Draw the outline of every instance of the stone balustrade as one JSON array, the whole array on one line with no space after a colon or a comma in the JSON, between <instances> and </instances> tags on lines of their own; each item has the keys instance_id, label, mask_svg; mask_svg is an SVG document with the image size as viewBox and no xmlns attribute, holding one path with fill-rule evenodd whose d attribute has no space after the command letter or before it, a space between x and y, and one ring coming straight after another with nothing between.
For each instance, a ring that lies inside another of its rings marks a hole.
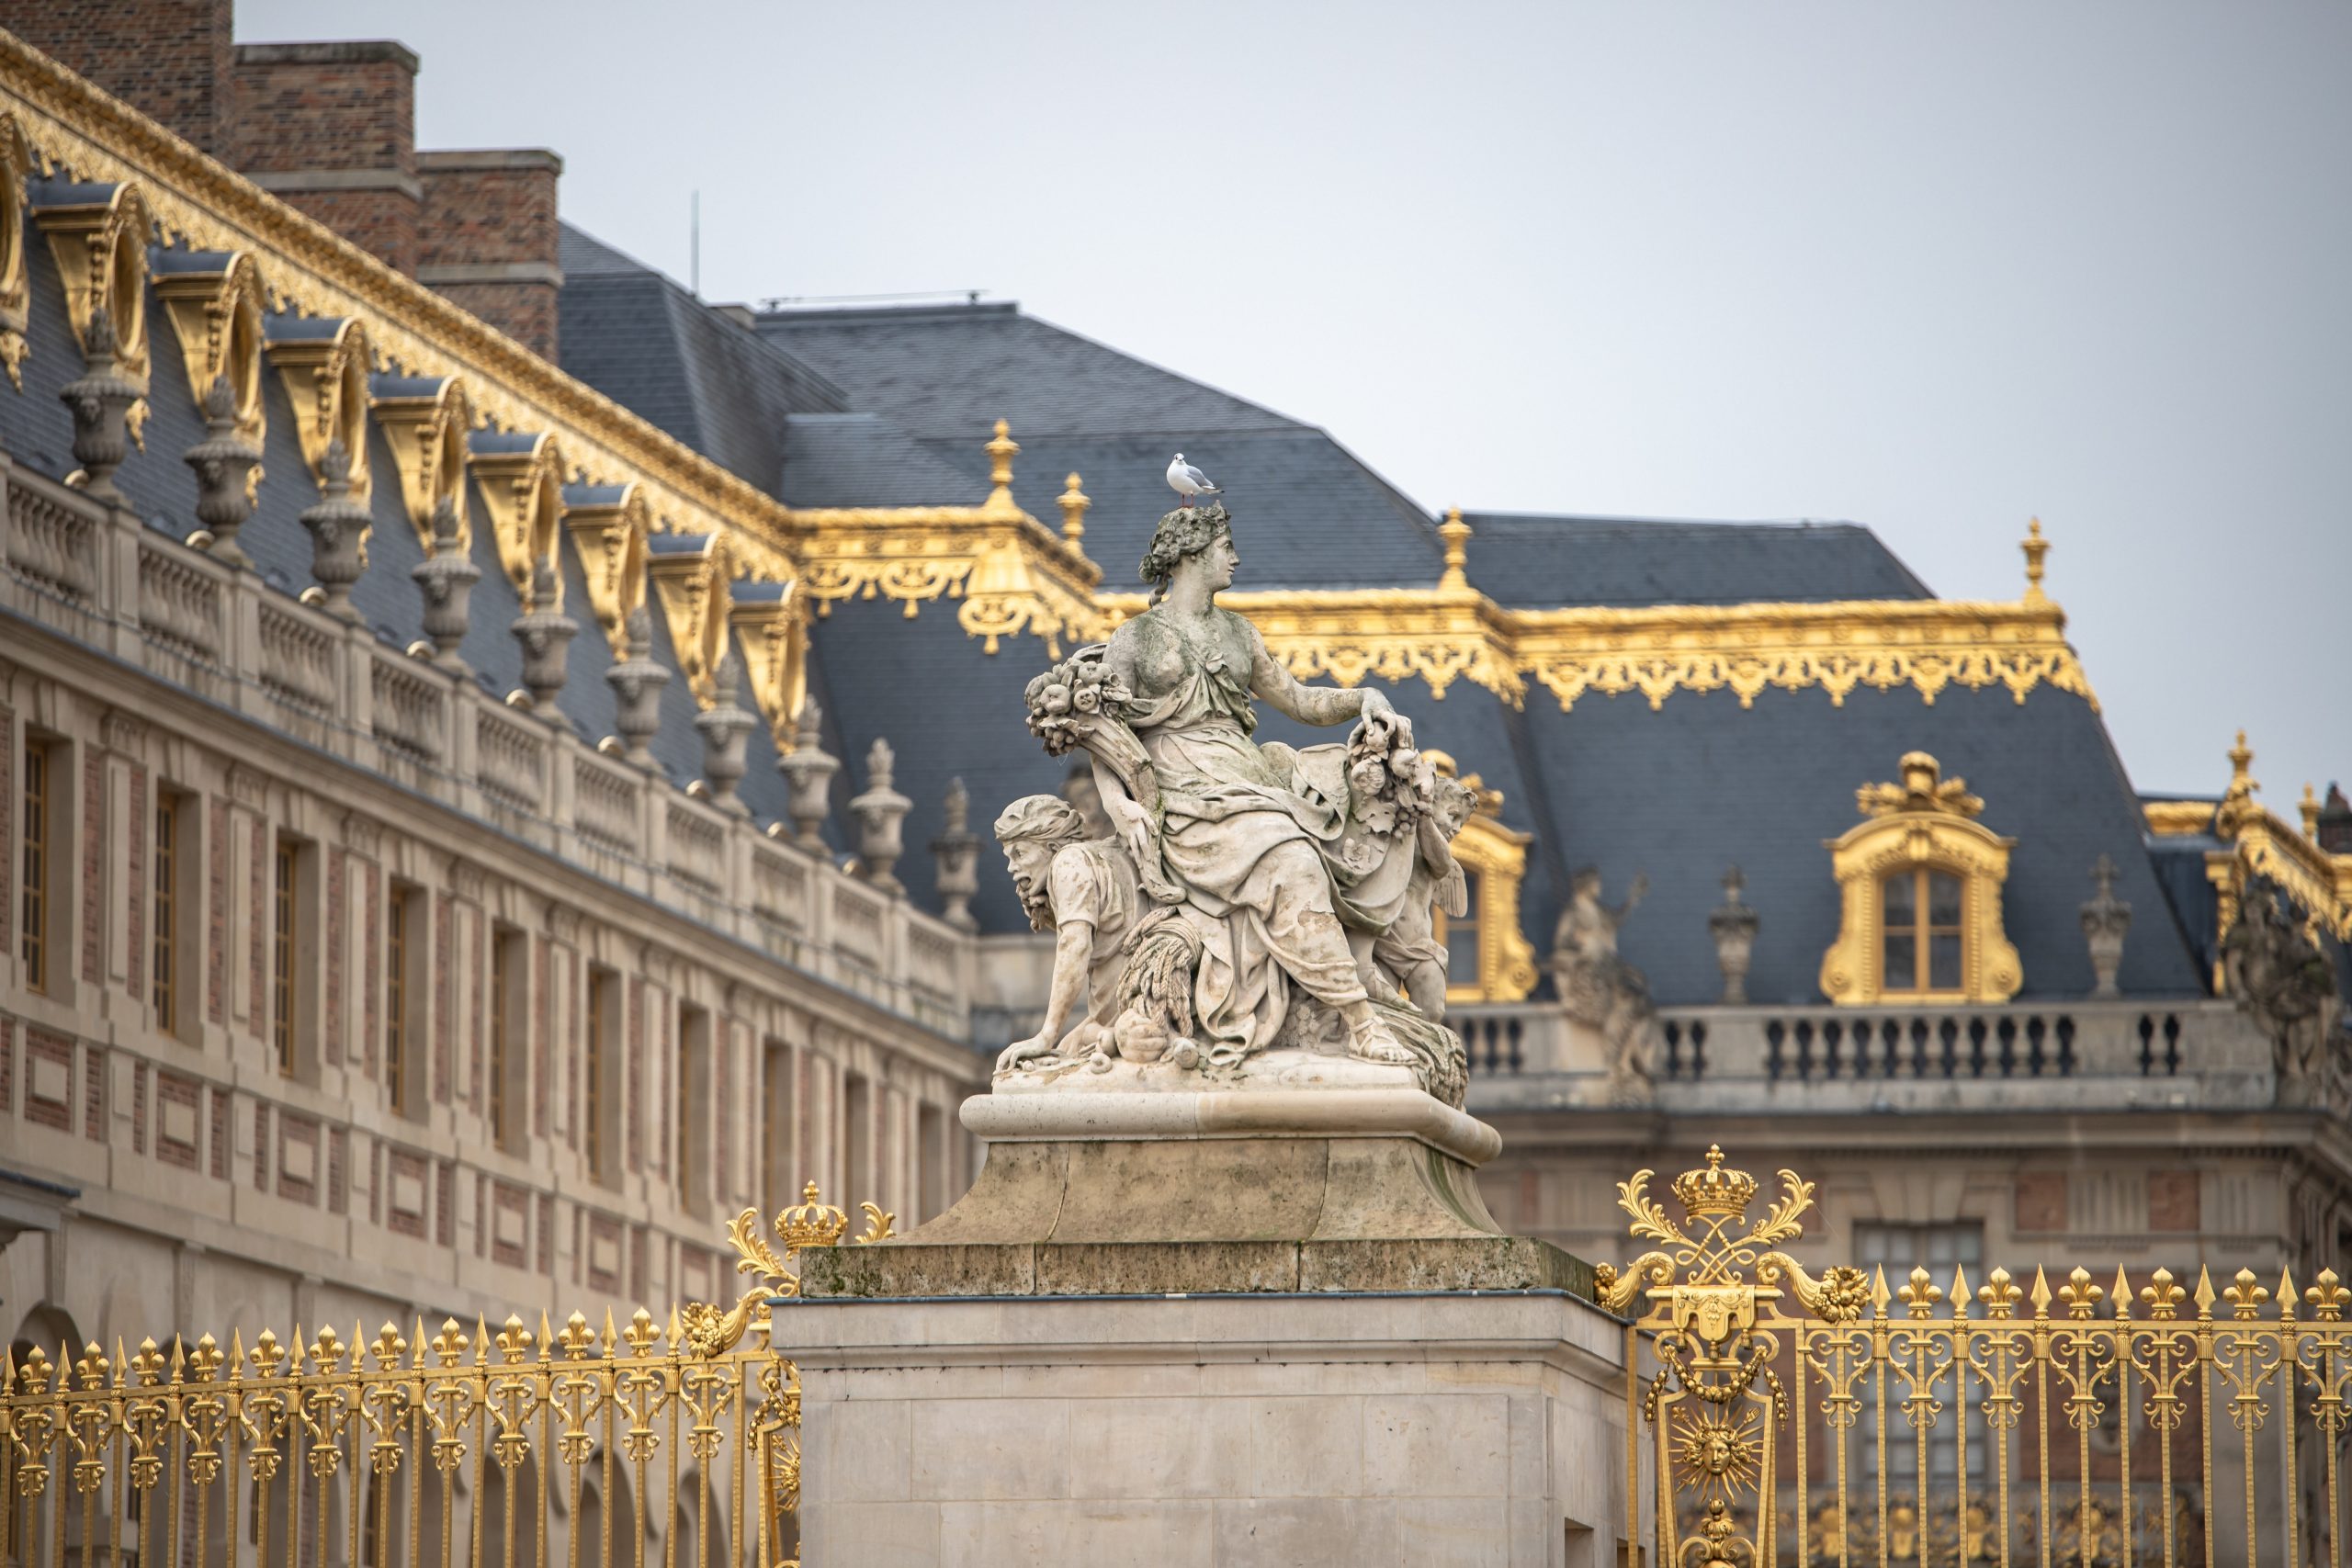
<instances>
[{"instance_id":1,"label":"stone balustrade","mask_svg":"<svg viewBox=\"0 0 2352 1568\"><path fill-rule=\"evenodd\" d=\"M2274 1103L2276 1086L2270 1044L2232 1002L2201 998L2166 1002L2052 998L1991 1006L1927 1006L1838 1009L1824 1005L1662 1008L1653 1093L1658 1108L1675 1113L1729 1113L1777 1109L1825 1111L1860 1110L2258 1109ZM1471 1111L1479 1114L1610 1103L1605 1046L1597 1035L1574 1024L1555 1003L1465 1007L1448 1014L1469 1047Z\"/></svg>"},{"instance_id":2,"label":"stone balustrade","mask_svg":"<svg viewBox=\"0 0 2352 1568\"><path fill-rule=\"evenodd\" d=\"M822 853L676 787L659 772L598 753L565 725L500 702L468 676L382 643L373 631L279 593L257 577L144 525L133 515L12 463L0 452L0 607L447 807L880 1006L957 1040L967 1037L974 940L955 927L838 871Z\"/></svg>"}]
</instances>

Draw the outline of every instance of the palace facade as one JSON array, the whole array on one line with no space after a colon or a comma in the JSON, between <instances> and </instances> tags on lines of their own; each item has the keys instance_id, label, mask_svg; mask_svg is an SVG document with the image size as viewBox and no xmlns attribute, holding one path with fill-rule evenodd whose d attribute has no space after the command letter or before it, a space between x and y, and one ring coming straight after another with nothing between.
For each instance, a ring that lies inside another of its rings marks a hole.
<instances>
[{"instance_id":1,"label":"palace facade","mask_svg":"<svg viewBox=\"0 0 2352 1568\"><path fill-rule=\"evenodd\" d=\"M975 1157L955 1110L1040 1010L1050 944L1029 931L985 826L1017 794L1087 790L1011 723L1035 671L1143 605L1130 583L1177 447L1223 480L1241 536L1241 609L1302 678L1381 682L1484 800L1458 846L1475 893L1451 939L1451 1007L1472 1048L1471 1108L1506 1135L1486 1192L1505 1225L1601 1260L1625 1252L1614 1184L1637 1167L1684 1169L1718 1141L1753 1169L1794 1164L1824 1188L1808 1256L1889 1266L2350 1265L2352 812L2333 788L2287 821L2257 798L2253 750L2218 716L2211 797L2143 799L2113 751L2031 526L2015 600L1941 600L1864 527L1424 512L1325 432L998 304L784 311L711 304L559 219L552 153L415 148L413 54L395 43L234 45L226 2L93 10L0 6L0 1323L17 1344L727 1297L726 1218L792 1201L805 1179L919 1223L963 1190Z\"/></svg>"}]
</instances>

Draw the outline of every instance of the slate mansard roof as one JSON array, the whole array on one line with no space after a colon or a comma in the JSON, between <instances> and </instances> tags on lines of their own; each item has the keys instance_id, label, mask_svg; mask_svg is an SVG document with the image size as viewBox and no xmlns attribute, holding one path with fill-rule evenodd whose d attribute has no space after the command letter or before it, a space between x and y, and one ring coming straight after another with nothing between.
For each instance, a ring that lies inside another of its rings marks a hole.
<instances>
[{"instance_id":1,"label":"slate mansard roof","mask_svg":"<svg viewBox=\"0 0 2352 1568\"><path fill-rule=\"evenodd\" d=\"M1392 689L1420 737L1504 792L1503 820L1532 836L1521 924L1546 949L1573 871L1597 865L1611 903L1643 872L1651 889L1620 942L1667 1005L1713 1001L1722 985L1705 920L1734 863L1762 919L1748 988L1757 1002L1817 1002L1817 965L1839 922L1826 843L1855 824L1855 787L1894 776L1902 752L1927 750L1985 799L1985 825L2017 840L2006 897L2009 932L2027 960L2024 998L2080 997L2093 982L2076 914L2099 854L2123 868L2115 891L2147 913L2128 942L2120 982L2128 995L2187 998L2204 987L2196 888L2151 851L2136 800L2095 708L2081 696L2044 685L2019 705L2004 687L1945 689L1931 705L1912 689L1764 690L1746 707L1729 692L1581 695L1569 710L1532 682L1521 706L1461 680L1439 702L1417 681ZM1000 304L765 311L751 331L577 231L566 234L565 365L743 474L774 459L758 480L794 506L971 504L989 479L983 445L1000 417L1021 444L1012 491L1022 508L1052 525L1067 474L1079 472L1091 501L1083 545L1112 592L1128 588L1153 525L1170 502L1160 470L1179 448L1221 482L1236 516L1244 588L1433 587L1443 567L1436 520L1324 431ZM862 788L866 747L879 735L897 749L897 787L916 801L899 872L918 901L933 901L930 840L949 778L965 779L978 832L1013 795L1056 789L1069 767L1042 755L1020 721L1022 686L1048 656L1035 637L1012 637L989 656L955 623L955 605L845 602L813 625L811 664L831 745L848 763L836 803ZM1470 512L1469 581L1505 608L1932 600L1933 593L1869 528L1849 523L1724 523ZM992 932L1027 929L1000 863L986 855L974 911ZM771 424L754 436L707 414L739 384L759 389ZM1261 736L1305 744L1336 739L1266 714Z\"/></svg>"}]
</instances>

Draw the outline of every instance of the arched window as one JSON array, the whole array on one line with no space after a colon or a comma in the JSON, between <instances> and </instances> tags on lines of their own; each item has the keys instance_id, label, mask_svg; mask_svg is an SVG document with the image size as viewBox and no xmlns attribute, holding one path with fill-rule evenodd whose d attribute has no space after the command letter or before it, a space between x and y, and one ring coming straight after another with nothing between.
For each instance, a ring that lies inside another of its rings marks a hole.
<instances>
[{"instance_id":1,"label":"arched window","mask_svg":"<svg viewBox=\"0 0 2352 1568\"><path fill-rule=\"evenodd\" d=\"M1841 888L1841 930L1821 962L1822 992L1838 1006L1862 1006L1892 1001L1999 1002L2017 994L2022 980L2020 962L2003 928L2002 896L2012 840L1996 834L1974 819L1984 806L1959 779L1943 780L1936 759L1920 751L1904 755L1899 783L1865 784L1856 794L1864 820L1831 843L1832 871Z\"/></svg>"}]
</instances>

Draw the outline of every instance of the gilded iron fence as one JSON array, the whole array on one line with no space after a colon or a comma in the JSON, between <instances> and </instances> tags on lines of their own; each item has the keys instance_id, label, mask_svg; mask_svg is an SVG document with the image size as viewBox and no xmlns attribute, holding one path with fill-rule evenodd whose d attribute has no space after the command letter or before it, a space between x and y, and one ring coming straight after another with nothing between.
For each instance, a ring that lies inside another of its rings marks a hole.
<instances>
[{"instance_id":1,"label":"gilded iron fence","mask_svg":"<svg viewBox=\"0 0 2352 1568\"><path fill-rule=\"evenodd\" d=\"M332 1327L219 1343L213 1336L107 1354L96 1343L0 1360L0 1562L21 1568L788 1568L797 1561L799 1390L795 1367L768 1339L764 1303L797 1291L791 1262L804 1247L839 1245L849 1222L808 1184L803 1203L777 1215L773 1244L748 1210L728 1228L744 1271L759 1280L731 1308L687 1303L661 1324L641 1308L624 1325L572 1314L562 1325L446 1322L428 1338L421 1322L345 1340ZM867 1203L865 1243L888 1235L893 1217Z\"/></svg>"},{"instance_id":2,"label":"gilded iron fence","mask_svg":"<svg viewBox=\"0 0 2352 1568\"><path fill-rule=\"evenodd\" d=\"M1603 1305L1635 1319L1627 1330L1627 1518L1645 1516L1640 1445L1651 1442L1655 1562L1673 1568L1763 1568L1781 1564L2066 1564L2085 1568L2269 1563L2344 1568L2347 1413L2352 1413L2352 1292L2328 1269L2301 1292L2283 1274L2275 1292L2243 1269L2218 1292L2203 1269L2191 1289L2160 1268L2137 1285L2119 1268L2110 1285L2075 1267L2053 1291L2041 1269L2028 1287L1999 1268L1973 1288L1963 1268L1941 1284L1918 1267L1891 1292L1883 1272L1834 1266L1816 1279L1781 1248L1799 1238L1815 1188L1787 1169L1763 1219L1747 1220L1760 1185L1711 1147L1705 1164L1669 1184L1685 1215L1679 1224L1648 1191L1648 1169L1619 1186L1634 1235L1657 1245L1628 1266L1598 1270Z\"/></svg>"}]
</instances>

